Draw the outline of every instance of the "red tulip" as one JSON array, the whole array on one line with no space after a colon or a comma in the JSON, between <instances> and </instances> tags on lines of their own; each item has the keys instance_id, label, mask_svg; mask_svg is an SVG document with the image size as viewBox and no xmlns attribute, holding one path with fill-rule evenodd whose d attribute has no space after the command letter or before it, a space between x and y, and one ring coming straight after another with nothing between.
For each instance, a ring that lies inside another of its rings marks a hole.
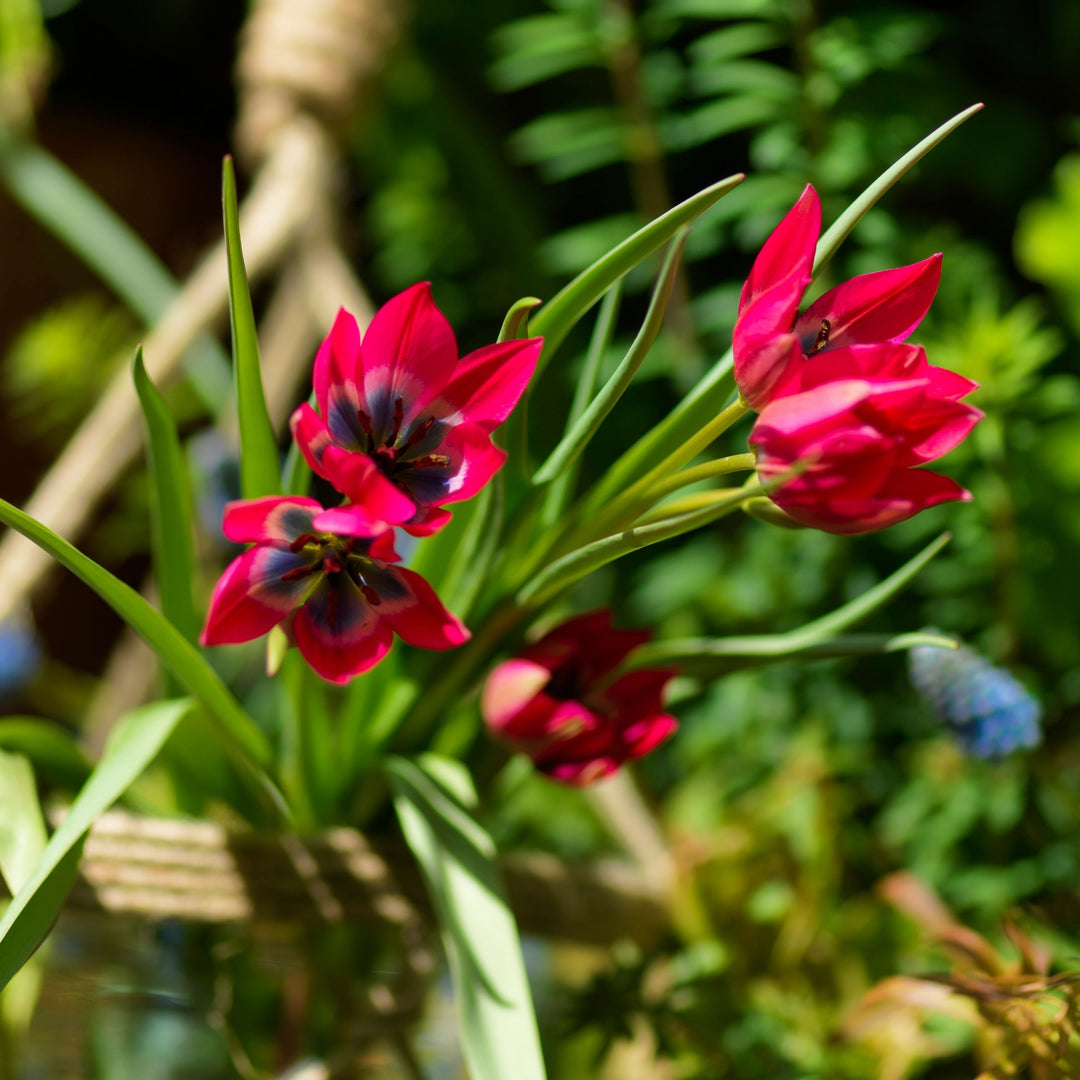
<instances>
[{"instance_id":1,"label":"red tulip","mask_svg":"<svg viewBox=\"0 0 1080 1080\"><path fill-rule=\"evenodd\" d=\"M949 478L916 467L934 460L958 445L983 415L978 409L957 400L975 385L953 373L927 365L922 349L910 346L886 345L838 349L819 367L807 364L800 392L775 399L761 411L748 442L756 453L758 474L764 481L783 480L771 498L797 522L835 533L861 533L885 528L940 502L970 499L970 494Z\"/></svg>"},{"instance_id":2,"label":"red tulip","mask_svg":"<svg viewBox=\"0 0 1080 1080\"><path fill-rule=\"evenodd\" d=\"M515 340L489 345L459 359L453 330L431 299L429 283L420 283L391 299L375 315L362 341L355 318L342 309L316 357L313 380L319 413L304 403L290 421L295 439L311 467L357 505L367 508L370 520L402 525L410 534L425 535L439 530L451 516L441 505L470 498L488 482L505 460L505 452L493 445L489 434L510 415L530 379L542 346L542 339Z\"/></svg>"},{"instance_id":3,"label":"red tulip","mask_svg":"<svg viewBox=\"0 0 1080 1080\"><path fill-rule=\"evenodd\" d=\"M764 244L743 287L733 341L735 379L743 398L758 411L780 396L797 392L804 372L816 366L821 353L853 345L901 343L917 328L934 298L940 278L940 253L918 263L855 277L826 292L800 315L798 309L810 281L821 218L820 201L810 184Z\"/></svg>"},{"instance_id":4,"label":"red tulip","mask_svg":"<svg viewBox=\"0 0 1080 1080\"><path fill-rule=\"evenodd\" d=\"M626 761L644 756L675 731L678 722L662 708L663 689L674 673L668 670L638 670L609 681L609 677L631 651L649 639L649 632L612 629L610 611L603 610L570 619L490 673L483 693L482 710L490 735L514 749L529 754L540 771L553 780L582 787L614 772Z\"/></svg>"},{"instance_id":5,"label":"red tulip","mask_svg":"<svg viewBox=\"0 0 1080 1080\"><path fill-rule=\"evenodd\" d=\"M350 506L328 511L311 498L274 496L228 503L224 516L223 531L234 542L255 544L230 563L215 587L200 642L204 645L223 645L253 640L280 623L313 669L329 682L342 683L377 664L390 648L395 633L409 643L423 648L446 649L462 644L471 636L462 623L445 609L427 582L417 573L390 564L397 563L392 530L384 525L370 526L362 509Z\"/></svg>"}]
</instances>

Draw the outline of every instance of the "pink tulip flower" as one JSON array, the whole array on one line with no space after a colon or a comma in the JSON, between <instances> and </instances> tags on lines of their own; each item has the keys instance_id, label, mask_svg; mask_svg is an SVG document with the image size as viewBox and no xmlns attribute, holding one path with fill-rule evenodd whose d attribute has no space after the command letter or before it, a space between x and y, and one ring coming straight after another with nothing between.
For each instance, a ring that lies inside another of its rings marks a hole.
<instances>
[{"instance_id":1,"label":"pink tulip flower","mask_svg":"<svg viewBox=\"0 0 1080 1080\"><path fill-rule=\"evenodd\" d=\"M358 506L366 508L371 522L399 524L415 535L427 535L440 529L451 516L441 505L470 498L484 486L505 461L506 453L492 444L490 433L509 416L530 379L542 346L542 339L515 340L489 345L459 359L453 329L432 301L429 283L420 283L395 296L377 311L362 340L354 317L342 310L318 352L313 372L318 413L307 404L299 406L291 420L293 435L311 467Z\"/></svg>"},{"instance_id":2,"label":"pink tulip flower","mask_svg":"<svg viewBox=\"0 0 1080 1080\"><path fill-rule=\"evenodd\" d=\"M816 366L820 353L854 345L902 343L920 323L933 300L940 278L941 254L915 264L858 276L830 289L801 314L797 313L810 280L821 220L820 203L815 189L809 185L767 240L756 259L742 290L733 341L735 379L743 399L758 411L780 396L798 392L803 371Z\"/></svg>"},{"instance_id":3,"label":"pink tulip flower","mask_svg":"<svg viewBox=\"0 0 1080 1080\"><path fill-rule=\"evenodd\" d=\"M608 678L631 651L649 639L649 632L613 629L609 610L601 610L570 619L491 672L484 688L481 707L490 735L513 749L526 753L545 776L564 784L581 787L614 773L626 761L644 756L675 731L678 722L663 710L662 691L674 672L654 669L630 672L611 682Z\"/></svg>"},{"instance_id":4,"label":"pink tulip flower","mask_svg":"<svg viewBox=\"0 0 1080 1080\"><path fill-rule=\"evenodd\" d=\"M350 506L328 511L311 498L274 496L228 503L222 528L231 541L254 544L230 563L214 589L200 642L204 645L234 644L258 638L280 623L312 668L326 680L341 684L378 663L389 650L395 633L407 642L421 648L446 649L462 644L471 637L464 625L441 604L431 587L419 574L397 566L392 530L383 524L372 528L361 509L349 519Z\"/></svg>"},{"instance_id":5,"label":"pink tulip flower","mask_svg":"<svg viewBox=\"0 0 1080 1080\"><path fill-rule=\"evenodd\" d=\"M765 481L783 480L770 498L799 523L833 533L852 534L880 530L941 502L970 499L970 494L949 478L917 467L940 457L960 443L983 415L978 409L957 400L976 385L951 372L927 366L922 349L913 346L887 345L840 348L809 376L798 393L774 399L759 415L749 441L756 454L758 475Z\"/></svg>"}]
</instances>

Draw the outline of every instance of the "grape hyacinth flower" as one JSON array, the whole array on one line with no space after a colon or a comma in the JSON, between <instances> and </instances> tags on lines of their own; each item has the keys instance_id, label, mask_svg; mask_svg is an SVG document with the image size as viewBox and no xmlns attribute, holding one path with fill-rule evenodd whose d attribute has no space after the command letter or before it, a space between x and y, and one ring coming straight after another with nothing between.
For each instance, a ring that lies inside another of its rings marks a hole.
<instances>
[{"instance_id":1,"label":"grape hyacinth flower","mask_svg":"<svg viewBox=\"0 0 1080 1080\"><path fill-rule=\"evenodd\" d=\"M948 477L916 467L937 459L960 443L982 416L980 410L957 400L976 385L958 375L926 364L921 347L884 345L838 349L827 368L805 369L803 392L773 400L759 415L749 439L762 481L782 481L770 498L797 523L835 533L854 534L883 529L947 500L970 501L970 494Z\"/></svg>"},{"instance_id":2,"label":"grape hyacinth flower","mask_svg":"<svg viewBox=\"0 0 1080 1080\"><path fill-rule=\"evenodd\" d=\"M200 640L203 645L233 644L255 639L280 624L312 668L326 680L341 684L378 663L390 648L395 633L408 643L422 648L445 649L461 645L471 636L463 624L442 605L428 583L417 573L391 564L398 562L393 543L393 530L384 525L370 526L362 508L342 507L328 511L311 498L273 496L229 503L222 526L229 540L254 545L231 562L216 585Z\"/></svg>"},{"instance_id":3,"label":"grape hyacinth flower","mask_svg":"<svg viewBox=\"0 0 1080 1080\"><path fill-rule=\"evenodd\" d=\"M961 645L954 649L922 644L909 651L909 670L912 683L937 717L956 735L966 752L981 758L1001 758L1021 748L1035 747L1041 740L1041 705L1019 681L1005 669L994 665L969 647Z\"/></svg>"},{"instance_id":4,"label":"grape hyacinth flower","mask_svg":"<svg viewBox=\"0 0 1080 1080\"><path fill-rule=\"evenodd\" d=\"M655 669L632 671L612 681L610 676L630 652L649 639L650 632L613 629L609 610L600 610L568 620L491 672L483 691L481 709L489 732L495 739L531 757L538 770L551 779L571 786L584 786L615 772L624 762L646 755L676 730L677 720L663 711L662 691L674 672Z\"/></svg>"},{"instance_id":5,"label":"grape hyacinth flower","mask_svg":"<svg viewBox=\"0 0 1080 1080\"><path fill-rule=\"evenodd\" d=\"M41 667L43 660L42 648L33 627L26 618L15 616L0 622L0 701L13 698L31 682Z\"/></svg>"},{"instance_id":6,"label":"grape hyacinth flower","mask_svg":"<svg viewBox=\"0 0 1080 1080\"><path fill-rule=\"evenodd\" d=\"M814 188L808 184L797 202L765 242L742 289L733 339L734 375L742 398L757 411L779 396L799 392L802 372L817 366L820 353L854 345L902 343L920 323L933 300L940 279L941 259L940 253L915 264L857 276L827 291L800 315L797 310L809 285L821 220L820 201Z\"/></svg>"},{"instance_id":7,"label":"grape hyacinth flower","mask_svg":"<svg viewBox=\"0 0 1080 1080\"><path fill-rule=\"evenodd\" d=\"M310 467L356 504L368 508L371 522L399 524L414 535L428 535L440 529L451 517L442 505L474 496L502 465L507 454L491 443L491 432L510 415L531 377L542 346L542 339L512 340L483 347L459 359L453 329L432 301L429 283L420 283L397 295L379 309L362 339L355 319L343 309L318 352L313 372L318 413L307 404L299 406L291 420L293 434Z\"/></svg>"}]
</instances>

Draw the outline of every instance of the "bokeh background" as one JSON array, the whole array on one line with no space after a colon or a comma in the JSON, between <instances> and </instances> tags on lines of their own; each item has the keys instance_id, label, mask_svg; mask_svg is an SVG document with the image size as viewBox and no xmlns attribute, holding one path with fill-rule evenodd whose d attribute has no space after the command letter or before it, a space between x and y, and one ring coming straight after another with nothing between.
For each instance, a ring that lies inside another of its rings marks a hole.
<instances>
[{"instance_id":1,"label":"bokeh background","mask_svg":"<svg viewBox=\"0 0 1080 1080\"><path fill-rule=\"evenodd\" d=\"M544 953L546 1045L555 1077L595 1076L610 1040L629 1035L661 1056L633 1076L704 1077L974 1077L972 1028L946 1018L905 1057L844 1029L855 1003L878 979L944 967L879 892L884 876L906 869L939 893L963 922L1000 941L1005 913L1022 910L1067 970L1080 948L1080 750L1075 717L1080 694L1080 202L1080 7L1071 0L936 3L790 0L472 0L367 3L380 14L361 93L330 127L343 155L334 183L337 239L375 302L425 278L468 349L491 339L510 303L527 294L543 298L640 224L720 177L743 170L750 178L695 225L663 338L591 454L601 466L664 414L729 345L738 292L756 249L808 180L821 192L827 221L925 133L976 100L987 106L917 167L865 218L816 286L945 252L940 296L916 336L933 361L978 380L986 422L946 464L975 500L927 512L879 537L848 539L730 520L646 558L626 560L589 580L579 604L612 603L624 624L653 626L659 636L742 634L792 628L869 588L946 527L955 538L873 629L942 628L1013 672L1043 704L1042 745L998 762L972 757L912 689L898 656L742 672L676 701L681 733L642 767L642 781L688 880L676 931L650 949L626 948L603 962ZM238 37L248 6L231 0L42 0L40 24L27 0L0 0L0 121L54 154L99 194L182 280L220 233L220 156L236 146ZM123 302L0 185L0 444L3 498L23 502L145 328ZM54 578L33 599L40 665L27 683L25 628L0 645L0 669L11 668L3 708L81 724L121 630L113 616L77 585ZM503 846L541 848L573 861L605 849L604 831L579 797L537 782L490 786L485 820ZM137 585L147 569L146 489L136 466L97 511L84 547ZM557 438L541 421L573 388L573 363L541 385L531 410L538 454ZM190 1074L159 1062L143 1076L236 1075L212 1046ZM629 281L625 341L643 309L647 275ZM494 774L490 749L473 748L478 775ZM198 402L187 400L189 430L200 428Z\"/></svg>"}]
</instances>

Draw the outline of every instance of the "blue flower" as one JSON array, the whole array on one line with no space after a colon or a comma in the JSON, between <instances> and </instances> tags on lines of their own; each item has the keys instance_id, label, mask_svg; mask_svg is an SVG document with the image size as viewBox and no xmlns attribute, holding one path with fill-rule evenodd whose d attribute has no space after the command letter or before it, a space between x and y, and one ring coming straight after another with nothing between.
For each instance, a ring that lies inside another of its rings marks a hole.
<instances>
[{"instance_id":1,"label":"blue flower","mask_svg":"<svg viewBox=\"0 0 1080 1080\"><path fill-rule=\"evenodd\" d=\"M0 623L0 699L12 698L31 681L38 670L42 660L42 652L33 628L23 619L13 618Z\"/></svg>"},{"instance_id":2,"label":"blue flower","mask_svg":"<svg viewBox=\"0 0 1080 1080\"><path fill-rule=\"evenodd\" d=\"M958 738L966 752L981 758L1001 758L1018 749L1033 747L1041 741L1041 704L1010 672L994 665L967 646L960 645L955 650L937 646L923 645L909 651L909 672L913 685L935 714Z\"/></svg>"}]
</instances>

